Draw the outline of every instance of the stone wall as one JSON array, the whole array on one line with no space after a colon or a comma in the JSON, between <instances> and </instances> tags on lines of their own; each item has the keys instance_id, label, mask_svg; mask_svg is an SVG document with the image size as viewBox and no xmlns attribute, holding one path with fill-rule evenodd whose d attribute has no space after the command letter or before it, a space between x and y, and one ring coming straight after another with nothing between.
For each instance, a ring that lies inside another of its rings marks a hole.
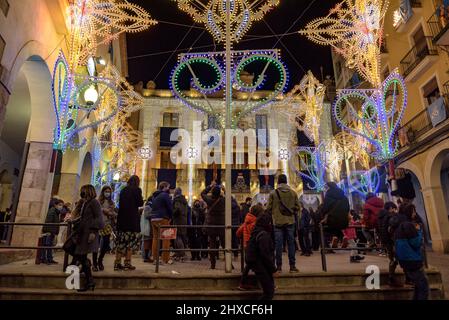
<instances>
[{"instance_id":1,"label":"stone wall","mask_svg":"<svg viewBox=\"0 0 449 320\"><path fill-rule=\"evenodd\" d=\"M53 151L52 144L50 143L31 142L29 148L28 159L25 170L24 175L15 222L41 223L45 221L45 217L48 207L47 195L48 179ZM41 231L41 227L15 227L12 238L12 245L19 246L33 246L37 245L37 241Z\"/></svg>"}]
</instances>

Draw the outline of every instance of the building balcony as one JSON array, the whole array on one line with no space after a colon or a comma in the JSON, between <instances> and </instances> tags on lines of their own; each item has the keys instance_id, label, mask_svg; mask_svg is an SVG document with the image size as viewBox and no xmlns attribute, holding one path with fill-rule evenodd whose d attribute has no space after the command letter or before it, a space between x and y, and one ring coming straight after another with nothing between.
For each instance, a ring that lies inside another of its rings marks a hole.
<instances>
[{"instance_id":1,"label":"building balcony","mask_svg":"<svg viewBox=\"0 0 449 320\"><path fill-rule=\"evenodd\" d=\"M443 134L449 126L449 82L445 84L445 92L443 96L433 104L420 112L398 130L399 139L401 148L400 153L406 153L407 150L412 149L416 149L429 143L435 141L437 137Z\"/></svg>"},{"instance_id":2,"label":"building balcony","mask_svg":"<svg viewBox=\"0 0 449 320\"><path fill-rule=\"evenodd\" d=\"M416 44L405 56L400 62L402 74L406 81L415 82L424 72L428 70L431 66L438 58L438 51L432 40L432 37L427 37L420 43Z\"/></svg>"},{"instance_id":3,"label":"building balcony","mask_svg":"<svg viewBox=\"0 0 449 320\"><path fill-rule=\"evenodd\" d=\"M400 0L400 7L395 10L393 14L393 25L398 33L403 33L408 31L408 27L414 23L410 22L419 18L415 13L422 9L422 0Z\"/></svg>"},{"instance_id":4,"label":"building balcony","mask_svg":"<svg viewBox=\"0 0 449 320\"><path fill-rule=\"evenodd\" d=\"M446 15L440 16L441 9L439 7L432 16L428 19L427 23L434 43L439 46L449 46L449 20ZM446 7L445 10L449 10L449 7Z\"/></svg>"}]
</instances>

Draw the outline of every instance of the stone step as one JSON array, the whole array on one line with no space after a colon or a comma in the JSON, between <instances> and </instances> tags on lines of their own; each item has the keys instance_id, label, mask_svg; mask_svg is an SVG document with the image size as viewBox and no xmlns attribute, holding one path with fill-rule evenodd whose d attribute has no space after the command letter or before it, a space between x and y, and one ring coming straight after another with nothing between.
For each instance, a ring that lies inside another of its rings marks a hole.
<instances>
[{"instance_id":1,"label":"stone step","mask_svg":"<svg viewBox=\"0 0 449 320\"><path fill-rule=\"evenodd\" d=\"M194 288L200 288L203 290L230 290L234 289L239 285L240 277L238 274L228 275L206 275L202 274L190 275L182 275L129 272L105 273L93 273L98 289L113 290L113 289L140 290L188 290ZM365 286L367 274L353 272L341 273L327 272L329 273L302 273L294 274L284 273L280 276L276 278L276 284L279 289L294 289L304 287L327 288L332 287ZM30 289L36 288L57 289L65 289L65 282L67 275L61 272L49 273L42 272L38 273L2 272L0 275L0 287ZM435 269L429 269L427 272L430 284L441 285L442 281L440 272ZM381 273L381 285L387 285L388 273ZM255 277L250 277L252 283L256 283ZM399 274L404 282L403 274Z\"/></svg>"},{"instance_id":2,"label":"stone step","mask_svg":"<svg viewBox=\"0 0 449 320\"><path fill-rule=\"evenodd\" d=\"M123 289L119 290L111 289L97 289L93 292L80 293L63 289L33 288L14 288L0 287L0 300L102 300L106 299L111 300L154 300L158 299L183 300L250 300L257 299L262 292L257 291L219 290L178 290L180 289L164 290L157 289L149 290L139 290ZM347 286L333 287L330 286L326 287L306 287L283 289L277 289L275 299L284 300L411 300L414 291L410 288L393 289L388 287L382 287L378 290L368 290L363 286ZM444 299L443 289L441 285L433 284L431 288L430 298L434 300Z\"/></svg>"}]
</instances>

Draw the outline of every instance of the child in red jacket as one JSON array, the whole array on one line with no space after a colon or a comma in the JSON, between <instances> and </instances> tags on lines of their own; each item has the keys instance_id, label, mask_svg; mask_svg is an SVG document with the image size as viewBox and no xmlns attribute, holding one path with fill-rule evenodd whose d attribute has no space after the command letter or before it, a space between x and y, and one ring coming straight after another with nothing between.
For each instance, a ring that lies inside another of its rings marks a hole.
<instances>
[{"instance_id":1,"label":"child in red jacket","mask_svg":"<svg viewBox=\"0 0 449 320\"><path fill-rule=\"evenodd\" d=\"M244 223L241 225L237 231L237 236L239 239L243 239L243 246L246 252L247 246L251 236L251 234L255 226L257 217L265 212L262 204L258 204L252 207L251 206L249 213L246 215ZM242 272L242 276L239 288L239 290L248 290L253 288L247 284L247 279L250 269L247 264Z\"/></svg>"},{"instance_id":2,"label":"child in red jacket","mask_svg":"<svg viewBox=\"0 0 449 320\"><path fill-rule=\"evenodd\" d=\"M357 246L356 241L355 241L357 237L356 232L356 228L353 226L357 226L356 225L351 214L349 214L349 226L344 231L343 229L344 238L343 242L347 242L349 246L349 247L354 248L358 247ZM362 259L363 261L364 257L359 255L357 250L351 250L350 257L350 263L359 263Z\"/></svg>"}]
</instances>

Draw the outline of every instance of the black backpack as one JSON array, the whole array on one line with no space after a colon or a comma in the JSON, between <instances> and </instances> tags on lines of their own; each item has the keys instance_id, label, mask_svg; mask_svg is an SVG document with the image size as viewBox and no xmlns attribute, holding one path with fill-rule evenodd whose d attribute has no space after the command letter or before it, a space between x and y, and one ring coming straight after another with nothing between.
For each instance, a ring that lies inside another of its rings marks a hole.
<instances>
[{"instance_id":1,"label":"black backpack","mask_svg":"<svg viewBox=\"0 0 449 320\"><path fill-rule=\"evenodd\" d=\"M258 251L259 251L258 246L258 241L260 237L264 231L260 231L257 235L254 236L252 235L248 243L246 250L245 260L248 265L252 265L256 263L258 259L259 254Z\"/></svg>"}]
</instances>

